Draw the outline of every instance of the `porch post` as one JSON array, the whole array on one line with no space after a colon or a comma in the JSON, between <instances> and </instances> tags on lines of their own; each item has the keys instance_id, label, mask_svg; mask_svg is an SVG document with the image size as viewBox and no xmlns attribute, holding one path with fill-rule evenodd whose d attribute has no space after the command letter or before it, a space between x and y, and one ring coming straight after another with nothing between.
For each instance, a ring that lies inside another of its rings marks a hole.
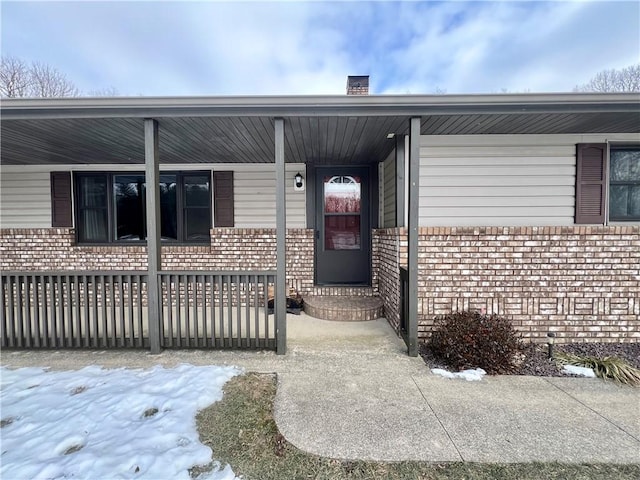
<instances>
[{"instance_id":1,"label":"porch post","mask_svg":"<svg viewBox=\"0 0 640 480\"><path fill-rule=\"evenodd\" d=\"M396 227L405 226L405 194L406 190L405 167L405 135L396 135L396 197Z\"/></svg>"},{"instance_id":2,"label":"porch post","mask_svg":"<svg viewBox=\"0 0 640 480\"><path fill-rule=\"evenodd\" d=\"M418 323L417 319L418 311L418 250L419 206L419 170L421 117L411 117L410 122L409 174L408 251L408 293L409 297L407 334L408 338L408 356L418 356Z\"/></svg>"},{"instance_id":3,"label":"porch post","mask_svg":"<svg viewBox=\"0 0 640 480\"><path fill-rule=\"evenodd\" d=\"M274 303L274 308L276 335L276 353L283 356L286 352L286 270L286 197L284 145L284 120L280 118L275 118L275 157L276 179L276 287Z\"/></svg>"},{"instance_id":4,"label":"porch post","mask_svg":"<svg viewBox=\"0 0 640 480\"><path fill-rule=\"evenodd\" d=\"M154 119L144 119L145 143L145 172L146 194L146 223L147 227L148 277L147 289L148 303L148 327L150 343L150 350L152 354L160 353L161 346L160 337L160 303L158 274L161 268L161 251L160 240L161 236L160 223L159 159L158 122Z\"/></svg>"}]
</instances>

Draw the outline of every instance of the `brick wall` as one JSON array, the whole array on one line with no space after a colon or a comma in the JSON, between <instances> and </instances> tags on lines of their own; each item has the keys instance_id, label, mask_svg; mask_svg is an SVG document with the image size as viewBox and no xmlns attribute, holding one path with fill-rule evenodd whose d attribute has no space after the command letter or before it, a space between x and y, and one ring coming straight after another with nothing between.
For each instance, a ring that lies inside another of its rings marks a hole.
<instances>
[{"instance_id":1,"label":"brick wall","mask_svg":"<svg viewBox=\"0 0 640 480\"><path fill-rule=\"evenodd\" d=\"M221 270L247 269L260 270L276 270L276 230L272 228L256 229L226 228L212 229L211 236L210 258L214 269ZM314 231L310 229L287 229L286 260L287 283L302 293L309 293L313 287L314 265Z\"/></svg>"},{"instance_id":2,"label":"brick wall","mask_svg":"<svg viewBox=\"0 0 640 480\"><path fill-rule=\"evenodd\" d=\"M427 337L434 315L465 309L483 309L508 316L526 337L536 340L544 339L548 331L555 331L560 341L640 341L640 226L577 227L422 227L419 232L419 336ZM107 246L76 246L73 229L53 228L49 229L0 229L0 269L17 271L86 270L144 270L146 266L146 247L137 245ZM168 270L275 270L275 229L212 229L210 246L163 246L163 269ZM396 329L399 322L399 265L406 264L407 252L406 228L374 230L372 255L373 281L371 289L354 289L361 294L378 293L384 301L386 316ZM339 288L313 286L313 229L288 229L287 234L287 282L302 293L329 294L351 294Z\"/></svg>"},{"instance_id":3,"label":"brick wall","mask_svg":"<svg viewBox=\"0 0 640 480\"><path fill-rule=\"evenodd\" d=\"M373 230L373 257L374 285L379 295L383 300L385 309L385 316L394 329L398 331L400 324L400 265L406 267L408 246L407 231L403 227Z\"/></svg>"},{"instance_id":4,"label":"brick wall","mask_svg":"<svg viewBox=\"0 0 640 480\"><path fill-rule=\"evenodd\" d=\"M66 228L49 228L45 229L0 229L0 269L6 271L100 270L108 271L121 270L145 270L147 265L146 246L136 245L81 246L76 244L74 230ZM211 230L211 241L210 245L186 246L162 246L162 265L164 270L276 270L276 238L275 229L246 229L220 228ZM301 229L287 229L287 283L304 292L313 288L313 230Z\"/></svg>"},{"instance_id":5,"label":"brick wall","mask_svg":"<svg viewBox=\"0 0 640 480\"><path fill-rule=\"evenodd\" d=\"M40 229L0 229L0 269L5 270L21 271L90 270L145 270L147 262L146 247L133 245L113 246L76 246L74 229L66 228L44 228Z\"/></svg>"},{"instance_id":6,"label":"brick wall","mask_svg":"<svg viewBox=\"0 0 640 480\"><path fill-rule=\"evenodd\" d=\"M425 338L430 330L433 316L458 310L479 310L506 315L525 336L533 340L541 340L552 330L561 342L582 341L640 341L640 226L633 226L517 227L485 227L481 228L431 227L421 228L419 232L419 336Z\"/></svg>"}]
</instances>

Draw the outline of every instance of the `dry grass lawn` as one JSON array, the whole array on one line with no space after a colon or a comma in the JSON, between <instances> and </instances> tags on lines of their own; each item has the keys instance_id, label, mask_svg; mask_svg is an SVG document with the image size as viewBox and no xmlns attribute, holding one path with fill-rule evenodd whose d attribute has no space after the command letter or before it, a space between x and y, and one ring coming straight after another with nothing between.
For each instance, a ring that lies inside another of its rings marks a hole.
<instances>
[{"instance_id":1,"label":"dry grass lawn","mask_svg":"<svg viewBox=\"0 0 640 480\"><path fill-rule=\"evenodd\" d=\"M293 479L325 479L329 480L356 479L459 480L480 480L521 479L544 480L558 479L569 480L637 480L640 476L640 465L623 465L595 464L573 465L553 463L506 464L399 462L393 463L366 461L347 461L325 458L303 452L287 442L278 430L273 417L273 403L276 391L276 380L274 376L249 374L233 378L225 385L223 400L200 412L196 419L201 441L213 449L215 458L226 464L230 464L235 474L248 480ZM203 469L197 468L191 473L195 476Z\"/></svg>"}]
</instances>

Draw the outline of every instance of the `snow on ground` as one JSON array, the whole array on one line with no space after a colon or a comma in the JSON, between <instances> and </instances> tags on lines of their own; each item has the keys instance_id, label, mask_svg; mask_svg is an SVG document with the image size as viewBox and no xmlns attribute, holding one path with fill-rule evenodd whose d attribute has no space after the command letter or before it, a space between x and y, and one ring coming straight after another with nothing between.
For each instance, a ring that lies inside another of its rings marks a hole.
<instances>
[{"instance_id":1,"label":"snow on ground","mask_svg":"<svg viewBox=\"0 0 640 480\"><path fill-rule=\"evenodd\" d=\"M105 369L93 366L80 370L48 372L40 368L0 369L1 382L0 397L2 425L1 434L0 478L13 480L28 479L190 479L188 469L195 465L206 465L213 461L211 448L200 443L195 422L196 412L221 399L223 383L242 372L234 367L225 367L181 365L167 370L160 366L145 370ZM226 480L236 478L230 468L216 470L200 478L210 480Z\"/></svg>"},{"instance_id":2,"label":"snow on ground","mask_svg":"<svg viewBox=\"0 0 640 480\"><path fill-rule=\"evenodd\" d=\"M590 368L586 367L577 366L571 365L564 365L563 372L568 374L584 376L585 377L595 378L596 376L594 370Z\"/></svg>"},{"instance_id":3,"label":"snow on ground","mask_svg":"<svg viewBox=\"0 0 640 480\"><path fill-rule=\"evenodd\" d=\"M450 372L446 370L437 368L432 368L431 372L436 375L451 379L463 379L469 381L480 381L487 372L480 368L465 370L458 372Z\"/></svg>"}]
</instances>

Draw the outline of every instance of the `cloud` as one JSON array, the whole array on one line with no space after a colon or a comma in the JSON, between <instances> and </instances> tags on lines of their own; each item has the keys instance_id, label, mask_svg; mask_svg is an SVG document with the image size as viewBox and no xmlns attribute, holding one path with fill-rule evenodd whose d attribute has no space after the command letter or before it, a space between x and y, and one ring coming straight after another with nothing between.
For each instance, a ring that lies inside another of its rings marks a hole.
<instances>
[{"instance_id":1,"label":"cloud","mask_svg":"<svg viewBox=\"0 0 640 480\"><path fill-rule=\"evenodd\" d=\"M428 15L415 17L410 24L414 37L397 52L396 70L400 78L385 91L402 93L406 90L418 93L439 86L450 93L495 92L504 88L510 90L550 91L569 90L578 83L586 82L593 74L605 68L618 68L637 62L640 57L640 6L636 3L587 3L565 2L544 3L504 2L477 2L472 4L455 2L445 6L432 8Z\"/></svg>"},{"instance_id":2,"label":"cloud","mask_svg":"<svg viewBox=\"0 0 640 480\"><path fill-rule=\"evenodd\" d=\"M567 91L605 68L618 68L640 61L640 5L636 2L297 2L46 2L2 3L2 52L7 54L48 63L63 71L85 91L114 86L120 93L132 95L320 94L343 94L348 74L371 74L372 93L432 93L437 87L451 93L514 91Z\"/></svg>"}]
</instances>

